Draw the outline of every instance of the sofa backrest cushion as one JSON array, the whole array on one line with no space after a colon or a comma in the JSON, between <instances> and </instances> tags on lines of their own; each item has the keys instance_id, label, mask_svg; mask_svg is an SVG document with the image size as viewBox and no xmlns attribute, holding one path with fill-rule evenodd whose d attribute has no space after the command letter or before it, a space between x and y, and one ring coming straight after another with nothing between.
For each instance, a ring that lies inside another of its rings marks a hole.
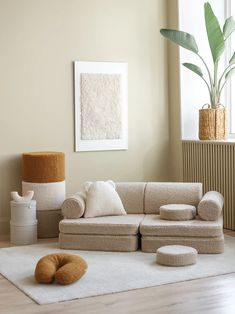
<instances>
[{"instance_id":1,"label":"sofa backrest cushion","mask_svg":"<svg viewBox=\"0 0 235 314\"><path fill-rule=\"evenodd\" d=\"M162 182L148 182L146 188L145 193L144 212L147 214L159 214L159 210L160 206L168 204L187 204L197 206L202 197L202 183L182 183L176 182L172 183Z\"/></svg>"},{"instance_id":2,"label":"sofa backrest cushion","mask_svg":"<svg viewBox=\"0 0 235 314\"><path fill-rule=\"evenodd\" d=\"M117 183L116 184L116 190L120 197L122 201L123 205L125 209L128 214L143 214L144 212L144 196L146 184L145 182L119 182Z\"/></svg>"}]
</instances>

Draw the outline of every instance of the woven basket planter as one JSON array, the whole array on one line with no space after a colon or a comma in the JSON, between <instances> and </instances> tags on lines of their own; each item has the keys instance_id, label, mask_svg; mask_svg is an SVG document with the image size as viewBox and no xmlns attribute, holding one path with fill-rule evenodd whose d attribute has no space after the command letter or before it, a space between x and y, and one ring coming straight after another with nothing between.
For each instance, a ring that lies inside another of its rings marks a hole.
<instances>
[{"instance_id":1,"label":"woven basket planter","mask_svg":"<svg viewBox=\"0 0 235 314\"><path fill-rule=\"evenodd\" d=\"M227 111L225 107L221 105L220 105L215 109L209 108L205 108L205 104L199 111L199 139L202 140L226 140L228 135L227 118Z\"/></svg>"}]
</instances>

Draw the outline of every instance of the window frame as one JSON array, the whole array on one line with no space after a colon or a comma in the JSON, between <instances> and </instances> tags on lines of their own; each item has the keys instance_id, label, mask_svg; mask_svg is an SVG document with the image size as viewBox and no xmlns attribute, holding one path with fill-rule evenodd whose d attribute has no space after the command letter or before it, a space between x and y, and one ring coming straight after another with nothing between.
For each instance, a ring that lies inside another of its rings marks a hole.
<instances>
[{"instance_id":1,"label":"window frame","mask_svg":"<svg viewBox=\"0 0 235 314\"><path fill-rule=\"evenodd\" d=\"M229 120L228 118L229 130L229 138L235 138L235 101L234 100L234 105L232 105L233 101L232 100L232 81L231 79L226 83L225 87L224 92L225 103L228 110L228 114ZM229 61L231 57L232 49L232 45L231 38L230 36L227 40L225 52L225 66L228 65ZM235 16L232 11L232 4L231 0L224 0L225 4L225 13L224 11L225 18L227 18L233 15ZM234 14L235 12L235 6L233 3L234 9ZM234 117L232 120L233 115ZM234 97L235 99L235 94Z\"/></svg>"}]
</instances>

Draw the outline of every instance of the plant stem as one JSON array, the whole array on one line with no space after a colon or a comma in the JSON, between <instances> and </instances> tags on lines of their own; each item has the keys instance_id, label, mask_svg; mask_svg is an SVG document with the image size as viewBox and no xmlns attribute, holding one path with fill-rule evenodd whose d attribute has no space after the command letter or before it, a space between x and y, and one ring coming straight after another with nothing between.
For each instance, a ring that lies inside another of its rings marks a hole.
<instances>
[{"instance_id":1,"label":"plant stem","mask_svg":"<svg viewBox=\"0 0 235 314\"><path fill-rule=\"evenodd\" d=\"M214 100L212 106L212 107L216 107L219 101L219 92L217 84L218 68L218 59L214 64L214 77L213 88L214 86L213 92Z\"/></svg>"},{"instance_id":2,"label":"plant stem","mask_svg":"<svg viewBox=\"0 0 235 314\"><path fill-rule=\"evenodd\" d=\"M211 89L213 88L213 80L212 79L211 74L207 65L203 58L199 55L201 54L197 54L198 56L202 61L205 66L209 77Z\"/></svg>"},{"instance_id":3,"label":"plant stem","mask_svg":"<svg viewBox=\"0 0 235 314\"><path fill-rule=\"evenodd\" d=\"M206 84L210 95L211 96L211 90L209 85L205 79L204 77L201 77ZM212 97L210 97L210 98L211 98Z\"/></svg>"},{"instance_id":4,"label":"plant stem","mask_svg":"<svg viewBox=\"0 0 235 314\"><path fill-rule=\"evenodd\" d=\"M221 83L223 78L227 71L232 65L233 64L231 64L227 66L223 72L219 80L218 87L219 91L220 89Z\"/></svg>"},{"instance_id":5,"label":"plant stem","mask_svg":"<svg viewBox=\"0 0 235 314\"><path fill-rule=\"evenodd\" d=\"M221 95L221 93L227 81L225 80L220 90L219 91L219 99Z\"/></svg>"},{"instance_id":6,"label":"plant stem","mask_svg":"<svg viewBox=\"0 0 235 314\"><path fill-rule=\"evenodd\" d=\"M218 62L217 60L214 64L214 84L215 88L217 84L217 80L218 66Z\"/></svg>"},{"instance_id":7,"label":"plant stem","mask_svg":"<svg viewBox=\"0 0 235 314\"><path fill-rule=\"evenodd\" d=\"M219 91L219 99L221 95L221 93L224 87L227 82L226 80L225 80Z\"/></svg>"}]
</instances>

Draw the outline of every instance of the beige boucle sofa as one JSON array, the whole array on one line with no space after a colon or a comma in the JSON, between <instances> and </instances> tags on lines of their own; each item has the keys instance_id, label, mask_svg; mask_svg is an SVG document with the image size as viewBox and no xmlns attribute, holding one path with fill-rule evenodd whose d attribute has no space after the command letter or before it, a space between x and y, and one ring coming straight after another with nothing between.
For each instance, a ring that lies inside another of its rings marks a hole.
<instances>
[{"instance_id":1,"label":"beige boucle sofa","mask_svg":"<svg viewBox=\"0 0 235 314\"><path fill-rule=\"evenodd\" d=\"M224 249L223 224L222 214L216 221L205 221L196 216L196 219L185 221L172 221L160 219L159 212L159 206L167 204L189 204L197 207L202 197L202 183L185 183L141 182L135 183L131 182L129 183L116 183L116 190L122 201L127 214L123 216L111 216L91 218L67 219L63 219L60 223L59 227L60 231L59 239L60 247L64 249L96 250L109 251L135 251L139 248L145 252L155 252L160 246L175 244L192 246L200 253L222 253ZM212 192L209 197L214 197Z\"/></svg>"}]
</instances>

